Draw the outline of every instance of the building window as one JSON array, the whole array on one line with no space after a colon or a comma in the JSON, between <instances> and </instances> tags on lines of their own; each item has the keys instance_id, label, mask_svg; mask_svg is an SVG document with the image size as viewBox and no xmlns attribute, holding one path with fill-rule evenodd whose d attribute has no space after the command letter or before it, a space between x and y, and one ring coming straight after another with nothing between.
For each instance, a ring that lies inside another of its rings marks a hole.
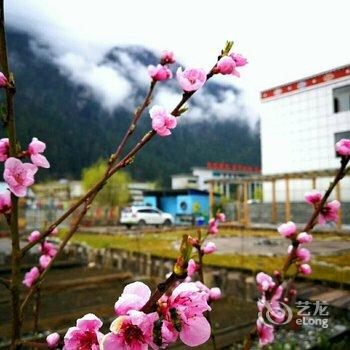
<instances>
[{"instance_id":1,"label":"building window","mask_svg":"<svg viewBox=\"0 0 350 350\"><path fill-rule=\"evenodd\" d=\"M350 139L350 131L346 131L342 132L336 133L334 135L335 143L336 143L342 139ZM336 157L341 157L336 153L335 151Z\"/></svg>"},{"instance_id":2,"label":"building window","mask_svg":"<svg viewBox=\"0 0 350 350\"><path fill-rule=\"evenodd\" d=\"M335 89L333 89L333 105L334 113L336 113L350 110L350 85L346 85Z\"/></svg>"},{"instance_id":3,"label":"building window","mask_svg":"<svg viewBox=\"0 0 350 350\"><path fill-rule=\"evenodd\" d=\"M187 203L184 201L183 200L180 204L180 206L181 210L186 211L188 207Z\"/></svg>"}]
</instances>

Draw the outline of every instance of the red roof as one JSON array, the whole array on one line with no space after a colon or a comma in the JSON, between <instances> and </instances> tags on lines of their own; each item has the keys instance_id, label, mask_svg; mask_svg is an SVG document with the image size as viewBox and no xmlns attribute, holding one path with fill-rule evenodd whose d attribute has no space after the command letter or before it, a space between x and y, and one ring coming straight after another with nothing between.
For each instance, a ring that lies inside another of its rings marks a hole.
<instances>
[{"instance_id":1,"label":"red roof","mask_svg":"<svg viewBox=\"0 0 350 350\"><path fill-rule=\"evenodd\" d=\"M300 90L302 90L307 87L320 85L324 83L348 76L350 76L350 64L345 66L339 67L322 73L292 82L272 88L265 90L261 92L261 99L263 100L283 95L284 94Z\"/></svg>"},{"instance_id":2,"label":"red roof","mask_svg":"<svg viewBox=\"0 0 350 350\"><path fill-rule=\"evenodd\" d=\"M261 172L261 168L256 166L245 165L241 164L234 164L215 162L209 162L207 163L207 167L208 169L219 170L224 170L241 172L248 173L255 173L260 174Z\"/></svg>"}]
</instances>

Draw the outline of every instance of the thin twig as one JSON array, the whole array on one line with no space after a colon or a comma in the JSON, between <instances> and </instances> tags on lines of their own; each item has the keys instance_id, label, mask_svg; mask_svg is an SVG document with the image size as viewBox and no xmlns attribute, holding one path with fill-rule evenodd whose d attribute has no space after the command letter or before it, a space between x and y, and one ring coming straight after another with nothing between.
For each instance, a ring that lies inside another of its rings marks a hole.
<instances>
[{"instance_id":1,"label":"thin twig","mask_svg":"<svg viewBox=\"0 0 350 350\"><path fill-rule=\"evenodd\" d=\"M90 197L95 193L98 193L104 186L106 182L114 173L114 172L110 174L110 171L115 162L119 157L129 138L133 133L140 118L142 114L145 109L149 104L157 81L152 80L149 90L141 106L136 109L133 119L129 127L116 151L110 158L108 164L106 171L104 175L95 185L58 219L54 223L50 225L46 231L42 233L40 237L35 242L30 242L22 248L21 252L22 256L34 246L45 238L50 235L53 230L61 223L66 219L78 208ZM120 167L115 170L117 171Z\"/></svg>"},{"instance_id":2,"label":"thin twig","mask_svg":"<svg viewBox=\"0 0 350 350\"><path fill-rule=\"evenodd\" d=\"M43 270L35 283L29 290L29 291L21 305L21 317L23 317L24 310L31 298L35 293L38 287L39 289L42 282L45 276L48 272L57 258L62 252L67 244L78 228L81 221L85 215L89 208L89 206L97 194L97 192L89 199L88 199L84 206L84 209L80 213L78 217L62 241L59 247L55 256L51 260L47 267Z\"/></svg>"},{"instance_id":3,"label":"thin twig","mask_svg":"<svg viewBox=\"0 0 350 350\"><path fill-rule=\"evenodd\" d=\"M136 109L134 115L133 119L129 127L122 140L117 149L110 159L109 164L113 164L116 160L117 161L130 136L134 133L137 124L141 116L144 111L149 105L151 101L152 94L157 82L157 80L152 80L150 84L150 87L145 99L144 100L141 106Z\"/></svg>"},{"instance_id":4,"label":"thin twig","mask_svg":"<svg viewBox=\"0 0 350 350\"><path fill-rule=\"evenodd\" d=\"M99 192L103 187L106 182L115 172L131 163L132 159L142 147L150 141L157 133L153 130L149 130L143 137L127 155L118 163L111 168L108 172L107 178L104 177L100 180L84 195L74 204L60 217L52 224L49 227L46 231L42 233L38 240L34 242L30 242L22 248L21 252L22 256L40 241L49 236L54 229L66 219L78 208L84 203L86 199L96 192ZM182 98L178 104L171 113L173 115L178 118L180 110L184 105L196 91L192 91L190 92L185 92L182 97ZM207 80L209 80L214 74L214 66L207 75ZM113 165L113 161L109 163ZM220 55L218 61L221 57Z\"/></svg>"},{"instance_id":5,"label":"thin twig","mask_svg":"<svg viewBox=\"0 0 350 350\"><path fill-rule=\"evenodd\" d=\"M317 222L317 219L328 199L334 189L339 182L345 175L347 171L346 167L349 163L350 157L342 157L341 161L341 165L329 187L322 198L321 202L315 207L313 212L310 218L304 228L302 232L309 232L313 229ZM284 264L282 269L283 275L285 275L292 263L295 256L296 251L300 243L295 239L293 242L293 248L286 260Z\"/></svg>"},{"instance_id":6,"label":"thin twig","mask_svg":"<svg viewBox=\"0 0 350 350\"><path fill-rule=\"evenodd\" d=\"M9 218L12 243L11 264L11 284L10 288L11 296L12 321L11 344L11 349L15 350L20 348L19 342L21 335L20 302L20 290L21 280L20 267L21 263L20 250L20 244L18 224L18 199L15 195L11 194L12 205L10 218ZM4 0L0 0L0 61L3 73L9 82L6 88L6 111L5 124L9 140L9 155L12 157L16 157L18 149L15 122L14 99L15 90L14 81L9 68L6 39L4 12Z\"/></svg>"},{"instance_id":7,"label":"thin twig","mask_svg":"<svg viewBox=\"0 0 350 350\"><path fill-rule=\"evenodd\" d=\"M148 301L143 307L141 311L145 313L150 313L156 310L157 308L157 303L160 298L173 286L176 281L180 281L186 278L187 276L187 272L183 275L178 275L173 272L165 281L159 284L158 284L157 288L153 293Z\"/></svg>"},{"instance_id":8,"label":"thin twig","mask_svg":"<svg viewBox=\"0 0 350 350\"><path fill-rule=\"evenodd\" d=\"M136 111L134 117L128 130L125 134L120 144L115 153L110 159L107 169L103 177L95 186L90 196L86 197L84 202L84 208L79 215L74 224L64 238L55 256L51 260L47 267L40 275L38 279L30 289L26 297L21 305L21 317L23 317L24 310L29 301L34 294L37 287L41 284L44 277L55 261L79 227L80 224L95 197L104 186L108 179L118 170L122 167L129 165L127 161L120 162L120 167L116 167L115 171L111 174L110 172L115 160L117 160L119 156L136 126L137 123L140 118L143 111L148 105L155 86L156 82L152 81L150 85L149 91L142 105ZM21 250L23 255L27 247L31 245L29 244ZM34 245L42 240L39 238L34 244ZM47 232L51 232L50 227Z\"/></svg>"}]
</instances>

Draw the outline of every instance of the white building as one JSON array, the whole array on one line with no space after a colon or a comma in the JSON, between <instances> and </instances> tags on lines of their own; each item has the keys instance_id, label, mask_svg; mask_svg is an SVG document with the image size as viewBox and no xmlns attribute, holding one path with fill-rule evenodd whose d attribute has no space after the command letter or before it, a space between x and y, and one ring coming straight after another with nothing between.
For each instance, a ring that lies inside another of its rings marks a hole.
<instances>
[{"instance_id":1,"label":"white building","mask_svg":"<svg viewBox=\"0 0 350 350\"><path fill-rule=\"evenodd\" d=\"M129 184L128 185L128 189L130 193L132 205L140 205L144 203L144 201L143 192L147 190L154 190L156 186L155 187L155 183L151 182L133 182Z\"/></svg>"},{"instance_id":2,"label":"white building","mask_svg":"<svg viewBox=\"0 0 350 350\"><path fill-rule=\"evenodd\" d=\"M197 176L190 174L176 174L171 176L171 188L176 190L177 189L199 189L199 187L198 183L199 179L198 176Z\"/></svg>"},{"instance_id":3,"label":"white building","mask_svg":"<svg viewBox=\"0 0 350 350\"><path fill-rule=\"evenodd\" d=\"M270 89L261 92L261 131L262 171L263 175L331 169L339 168L339 159L336 155L334 145L340 138L350 138L350 65L348 65ZM302 201L305 190L310 190L310 181L302 180L295 180L291 185L291 201ZM342 199L350 202L350 183L348 179L342 185ZM271 185L267 183L264 186L264 201L271 202ZM284 200L283 181L277 185L278 202ZM322 190L326 189L330 179L317 179L317 187Z\"/></svg>"},{"instance_id":4,"label":"white building","mask_svg":"<svg viewBox=\"0 0 350 350\"><path fill-rule=\"evenodd\" d=\"M189 188L209 191L209 187L208 180L235 179L242 177L260 174L262 170L258 167L239 164L233 164L214 162L208 162L206 167L192 167L192 173L188 174L178 174L172 175L172 189L182 189ZM230 184L218 184L214 190L214 191L225 195L229 198L230 190ZM250 191L253 193L256 186L259 186L258 182L255 187L253 183L250 187Z\"/></svg>"}]
</instances>

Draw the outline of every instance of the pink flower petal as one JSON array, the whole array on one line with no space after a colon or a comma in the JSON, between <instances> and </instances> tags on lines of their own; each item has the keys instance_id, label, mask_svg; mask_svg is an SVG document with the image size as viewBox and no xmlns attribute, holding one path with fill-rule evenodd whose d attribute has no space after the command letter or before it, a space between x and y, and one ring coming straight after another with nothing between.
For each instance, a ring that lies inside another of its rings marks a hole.
<instances>
[{"instance_id":1,"label":"pink flower petal","mask_svg":"<svg viewBox=\"0 0 350 350\"><path fill-rule=\"evenodd\" d=\"M91 313L88 314L77 320L77 326L80 330L87 331L96 331L100 328L101 328L103 324L101 320L98 317Z\"/></svg>"},{"instance_id":2,"label":"pink flower petal","mask_svg":"<svg viewBox=\"0 0 350 350\"><path fill-rule=\"evenodd\" d=\"M187 322L182 324L182 329L180 333L180 338L183 342L185 344L189 346L197 346L202 344L206 342L210 338L211 332L211 328L209 323L204 316L199 316L187 319Z\"/></svg>"},{"instance_id":3,"label":"pink flower petal","mask_svg":"<svg viewBox=\"0 0 350 350\"><path fill-rule=\"evenodd\" d=\"M40 154L34 154L36 155L32 155L31 158L32 163L38 167L46 168L50 168L50 163L48 161L46 157Z\"/></svg>"}]
</instances>

